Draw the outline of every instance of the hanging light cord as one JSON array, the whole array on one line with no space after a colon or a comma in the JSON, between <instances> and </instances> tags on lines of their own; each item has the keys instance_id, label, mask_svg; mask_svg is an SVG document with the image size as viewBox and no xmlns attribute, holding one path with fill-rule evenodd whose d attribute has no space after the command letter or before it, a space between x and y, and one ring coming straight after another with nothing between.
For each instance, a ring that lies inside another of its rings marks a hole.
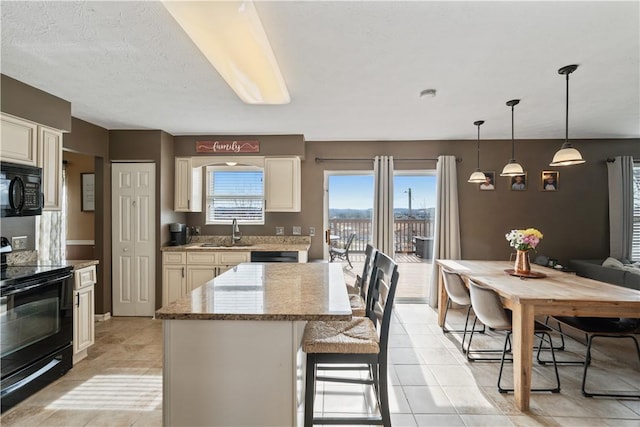
<instances>
[{"instance_id":1,"label":"hanging light cord","mask_svg":"<svg viewBox=\"0 0 640 427\"><path fill-rule=\"evenodd\" d=\"M480 147L479 149L480 139L480 124L478 124L477 127L477 135L478 133L477 142L477 167L479 170Z\"/></svg>"},{"instance_id":2,"label":"hanging light cord","mask_svg":"<svg viewBox=\"0 0 640 427\"><path fill-rule=\"evenodd\" d=\"M566 74L566 109L565 130L565 144L568 143L568 125L569 105L569 78L570 72Z\"/></svg>"},{"instance_id":3,"label":"hanging light cord","mask_svg":"<svg viewBox=\"0 0 640 427\"><path fill-rule=\"evenodd\" d=\"M515 159L515 149L514 130L514 108L515 104L513 105L511 105L512 119L512 159Z\"/></svg>"}]
</instances>

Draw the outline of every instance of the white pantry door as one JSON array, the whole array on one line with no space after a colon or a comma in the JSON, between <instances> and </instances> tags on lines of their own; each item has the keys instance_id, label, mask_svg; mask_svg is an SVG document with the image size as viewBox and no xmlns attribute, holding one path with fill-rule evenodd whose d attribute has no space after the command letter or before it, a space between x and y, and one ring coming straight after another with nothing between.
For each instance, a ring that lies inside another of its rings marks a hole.
<instances>
[{"instance_id":1,"label":"white pantry door","mask_svg":"<svg viewBox=\"0 0 640 427\"><path fill-rule=\"evenodd\" d=\"M155 163L112 163L112 276L113 316L153 316L155 309Z\"/></svg>"}]
</instances>

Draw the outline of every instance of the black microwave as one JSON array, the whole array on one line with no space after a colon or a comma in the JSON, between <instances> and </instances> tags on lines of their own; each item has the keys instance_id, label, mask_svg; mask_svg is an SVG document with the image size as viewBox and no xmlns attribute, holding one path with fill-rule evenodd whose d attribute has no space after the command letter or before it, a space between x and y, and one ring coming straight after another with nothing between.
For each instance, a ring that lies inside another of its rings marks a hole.
<instances>
[{"instance_id":1,"label":"black microwave","mask_svg":"<svg viewBox=\"0 0 640 427\"><path fill-rule=\"evenodd\" d=\"M1 217L34 216L32 215L41 215L44 198L42 191L42 169L35 167L5 162L0 162L0 195Z\"/></svg>"}]
</instances>

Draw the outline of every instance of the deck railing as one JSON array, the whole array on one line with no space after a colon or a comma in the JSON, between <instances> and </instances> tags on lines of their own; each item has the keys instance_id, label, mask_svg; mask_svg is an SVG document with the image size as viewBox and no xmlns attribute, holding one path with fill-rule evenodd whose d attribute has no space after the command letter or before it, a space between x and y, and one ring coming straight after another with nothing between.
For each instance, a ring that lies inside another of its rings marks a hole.
<instances>
[{"instance_id":1,"label":"deck railing","mask_svg":"<svg viewBox=\"0 0 640 427\"><path fill-rule=\"evenodd\" d=\"M355 233L356 235L350 250L353 252L364 252L367 243L371 241L372 227L372 223L370 219L330 219L330 229L331 235L340 236L340 240L333 242L339 246L343 246L350 234ZM395 251L398 252L411 253L415 252L415 247L413 238L416 236L433 237L434 225L432 219L397 219L394 221Z\"/></svg>"}]
</instances>

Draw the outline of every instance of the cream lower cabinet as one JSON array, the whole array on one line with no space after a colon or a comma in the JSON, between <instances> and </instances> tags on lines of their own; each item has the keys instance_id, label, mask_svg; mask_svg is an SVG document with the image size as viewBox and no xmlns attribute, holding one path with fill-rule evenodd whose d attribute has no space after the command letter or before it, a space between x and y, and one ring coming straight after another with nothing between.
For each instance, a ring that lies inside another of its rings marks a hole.
<instances>
[{"instance_id":1,"label":"cream lower cabinet","mask_svg":"<svg viewBox=\"0 0 640 427\"><path fill-rule=\"evenodd\" d=\"M214 252L187 252L187 289L190 291L200 286L213 278L217 275L217 257L218 253Z\"/></svg>"},{"instance_id":2,"label":"cream lower cabinet","mask_svg":"<svg viewBox=\"0 0 640 427\"><path fill-rule=\"evenodd\" d=\"M250 261L250 252L230 251L226 252L210 251L190 251L186 252L163 252L163 307L184 296L189 292L207 282L237 264Z\"/></svg>"},{"instance_id":3,"label":"cream lower cabinet","mask_svg":"<svg viewBox=\"0 0 640 427\"><path fill-rule=\"evenodd\" d=\"M186 265L186 252L163 252L163 282L162 305L165 306L187 294Z\"/></svg>"},{"instance_id":4,"label":"cream lower cabinet","mask_svg":"<svg viewBox=\"0 0 640 427\"><path fill-rule=\"evenodd\" d=\"M74 364L83 359L87 356L87 350L95 341L95 327L94 323L95 311L95 304L94 300L95 292L94 288L96 281L96 270L95 265L75 270L74 299L73 345L73 362Z\"/></svg>"}]
</instances>

